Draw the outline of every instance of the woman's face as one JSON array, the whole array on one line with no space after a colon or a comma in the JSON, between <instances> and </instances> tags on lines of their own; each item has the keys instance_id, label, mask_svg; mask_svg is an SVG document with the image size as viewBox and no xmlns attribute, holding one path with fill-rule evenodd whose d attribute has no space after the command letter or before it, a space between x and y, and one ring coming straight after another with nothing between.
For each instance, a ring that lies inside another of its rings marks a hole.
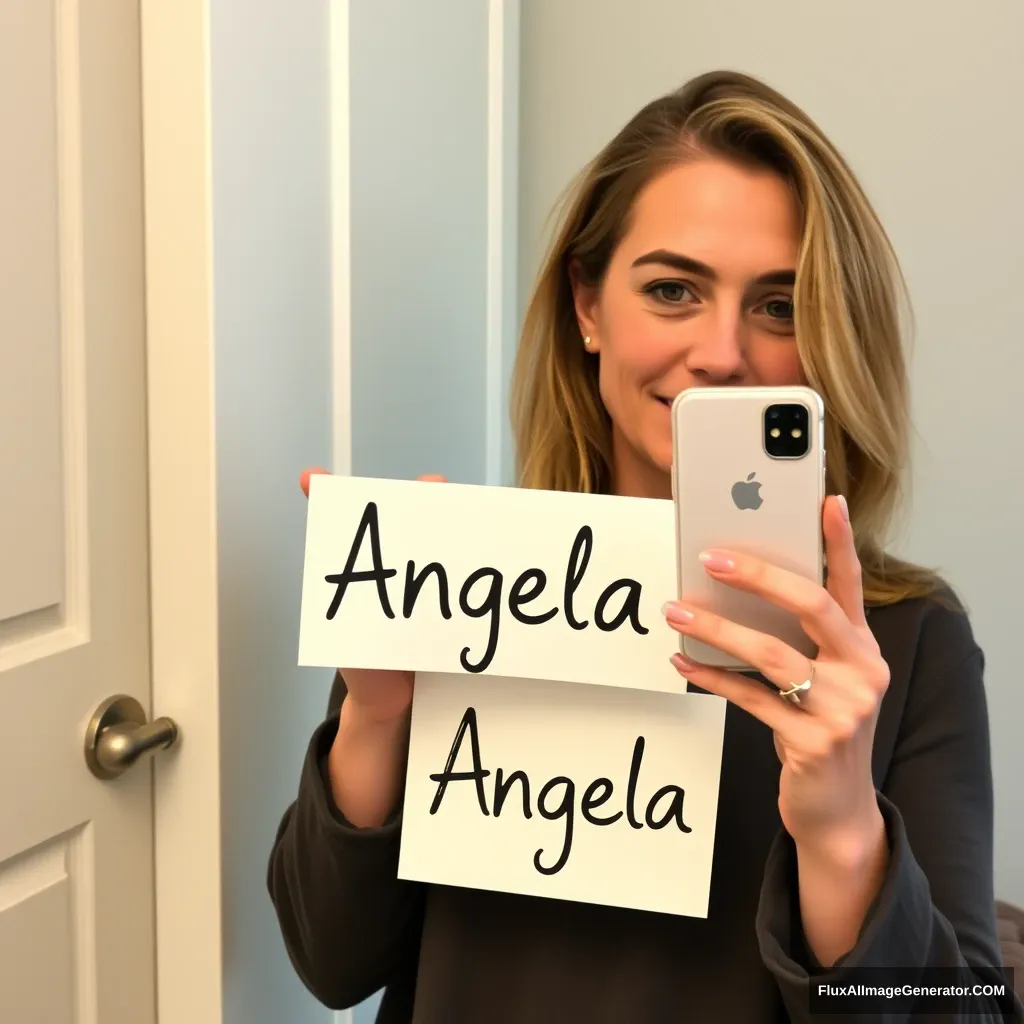
<instances>
[{"instance_id":1,"label":"woman's face","mask_svg":"<svg viewBox=\"0 0 1024 1024\"><path fill-rule=\"evenodd\" d=\"M653 180L635 201L628 232L613 255L604 280L598 288L573 287L581 334L592 339L588 350L599 360L600 395L612 421L616 493L667 498L672 454L670 406L678 392L693 386L784 385L804 383L795 340L792 297L800 234L795 201L780 177L709 158L679 165Z\"/></svg>"}]
</instances>

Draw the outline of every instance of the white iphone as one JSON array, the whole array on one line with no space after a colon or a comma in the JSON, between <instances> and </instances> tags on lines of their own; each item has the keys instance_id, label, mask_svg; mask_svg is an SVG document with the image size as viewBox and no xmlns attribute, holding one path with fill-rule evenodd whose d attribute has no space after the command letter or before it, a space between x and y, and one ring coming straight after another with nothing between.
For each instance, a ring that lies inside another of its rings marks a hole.
<instances>
[{"instance_id":1,"label":"white iphone","mask_svg":"<svg viewBox=\"0 0 1024 1024\"><path fill-rule=\"evenodd\" d=\"M812 659L818 650L795 616L768 601L710 578L698 556L708 548L722 548L752 554L820 584L823 580L822 508L825 496L824 402L810 387L776 387L692 388L678 395L672 406L673 463L672 480L675 509L679 597L689 595L724 618L777 637ZM701 664L741 671L754 670L730 654L685 636L681 638L681 651L687 659Z\"/></svg>"}]
</instances>

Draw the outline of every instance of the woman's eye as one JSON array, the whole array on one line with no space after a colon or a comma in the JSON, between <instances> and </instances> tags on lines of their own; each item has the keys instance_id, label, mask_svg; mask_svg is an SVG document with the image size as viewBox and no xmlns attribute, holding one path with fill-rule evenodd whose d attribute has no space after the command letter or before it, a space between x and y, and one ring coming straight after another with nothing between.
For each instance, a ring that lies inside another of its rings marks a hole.
<instances>
[{"instance_id":1,"label":"woman's eye","mask_svg":"<svg viewBox=\"0 0 1024 1024\"><path fill-rule=\"evenodd\" d=\"M676 281L654 282L646 288L647 293L653 295L659 299L671 304L679 304L688 295L692 295L691 290L683 283Z\"/></svg>"},{"instance_id":2,"label":"woman's eye","mask_svg":"<svg viewBox=\"0 0 1024 1024\"><path fill-rule=\"evenodd\" d=\"M794 307L792 300L777 299L766 302L764 308L768 315L774 319L785 320L792 320L794 316Z\"/></svg>"}]
</instances>

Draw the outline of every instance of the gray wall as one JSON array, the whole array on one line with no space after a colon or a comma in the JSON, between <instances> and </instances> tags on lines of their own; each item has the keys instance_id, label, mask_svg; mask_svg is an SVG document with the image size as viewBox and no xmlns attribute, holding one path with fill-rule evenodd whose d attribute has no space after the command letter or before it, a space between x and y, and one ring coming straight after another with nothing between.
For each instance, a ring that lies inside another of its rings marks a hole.
<instances>
[{"instance_id":1,"label":"gray wall","mask_svg":"<svg viewBox=\"0 0 1024 1024\"><path fill-rule=\"evenodd\" d=\"M312 731L325 712L330 674L296 668L298 614L305 525L305 503L297 484L298 470L309 464L331 464L330 239L327 30L326 4L301 0L286 5L268 0L217 0L211 6L210 34L218 521L222 771L225 1024L328 1024L332 1016L306 992L287 960L266 890L266 862L281 813L295 797L302 758Z\"/></svg>"},{"instance_id":2,"label":"gray wall","mask_svg":"<svg viewBox=\"0 0 1024 1024\"><path fill-rule=\"evenodd\" d=\"M804 106L851 159L890 232L905 266L919 320L913 376L917 432L915 500L903 550L940 569L970 602L976 634L988 657L988 686L996 786L996 881L1000 896L1024 905L1024 755L1020 742L1024 721L1019 666L1019 577L1024 564L1024 492L1015 440L1024 436L1018 417L1024 361L1020 330L1020 240L1024 235L1024 143L1016 126L1024 93L1024 7L1016 0L984 0L970 10L877 0L841 4L786 0L760 5L741 0L702 4L658 0L523 0L521 33L520 302L536 268L551 204L573 174L646 101L702 71L727 66L763 77Z\"/></svg>"},{"instance_id":3,"label":"gray wall","mask_svg":"<svg viewBox=\"0 0 1024 1024\"><path fill-rule=\"evenodd\" d=\"M351 229L352 233L352 419L353 473L406 479L433 472L463 483L485 482L485 379L487 174L487 4L474 0L433 0L425 4L403 0L350 4Z\"/></svg>"},{"instance_id":4,"label":"gray wall","mask_svg":"<svg viewBox=\"0 0 1024 1024\"><path fill-rule=\"evenodd\" d=\"M305 509L296 476L304 465L332 465L331 238L328 4L216 1L211 11L212 122L221 643L225 937L224 1024L326 1024L334 1017L305 991L285 955L264 885L267 857L281 813L295 795L301 761L311 733L324 714L331 674L295 668ZM350 4L351 300L352 469L356 474L404 478L435 471L461 482L484 483L487 194L487 6L474 0L436 0L429 6L402 0ZM354 1011L356 1024L373 1021L376 997Z\"/></svg>"},{"instance_id":5,"label":"gray wall","mask_svg":"<svg viewBox=\"0 0 1024 1024\"><path fill-rule=\"evenodd\" d=\"M485 357L487 258L487 4L476 0L431 0L430 4L401 0L376 0L350 4L350 115L351 135L352 471L358 475L410 479L424 473L439 473L461 483L485 483ZM355 1024L372 1024L377 996L355 1010Z\"/></svg>"}]
</instances>

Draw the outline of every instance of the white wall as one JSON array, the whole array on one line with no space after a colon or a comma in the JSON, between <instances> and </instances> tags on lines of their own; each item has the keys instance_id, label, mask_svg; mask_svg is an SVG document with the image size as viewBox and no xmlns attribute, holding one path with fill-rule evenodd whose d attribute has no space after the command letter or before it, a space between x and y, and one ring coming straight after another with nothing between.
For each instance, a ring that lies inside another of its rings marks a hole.
<instances>
[{"instance_id":1,"label":"white wall","mask_svg":"<svg viewBox=\"0 0 1024 1024\"><path fill-rule=\"evenodd\" d=\"M969 601L978 638L987 655L996 787L996 882L1000 896L1024 905L1024 752L1024 706L1019 677L1019 582L1024 563L1024 494L1018 449L1024 354L1020 333L1020 241L1024 236L1024 141L1019 130L1024 82L1024 7L1016 0L984 0L969 10L923 2L783 0L770 4L723 0L710 4L662 0L523 0L521 70L520 303L538 264L550 206L576 170L646 101L703 71L725 66L763 77L807 109L852 161L894 239L910 283L919 321L913 377L918 445L916 491L906 550L914 557L941 570Z\"/></svg>"},{"instance_id":2,"label":"white wall","mask_svg":"<svg viewBox=\"0 0 1024 1024\"><path fill-rule=\"evenodd\" d=\"M298 612L305 526L305 502L297 483L301 467L332 462L328 6L311 0L211 0L209 32L214 288L220 678L222 850L224 943L223 1024L327 1024L331 1015L308 994L287 960L265 882L267 862L279 816L296 795L299 770L310 735L324 714L331 673L296 668Z\"/></svg>"}]
</instances>

